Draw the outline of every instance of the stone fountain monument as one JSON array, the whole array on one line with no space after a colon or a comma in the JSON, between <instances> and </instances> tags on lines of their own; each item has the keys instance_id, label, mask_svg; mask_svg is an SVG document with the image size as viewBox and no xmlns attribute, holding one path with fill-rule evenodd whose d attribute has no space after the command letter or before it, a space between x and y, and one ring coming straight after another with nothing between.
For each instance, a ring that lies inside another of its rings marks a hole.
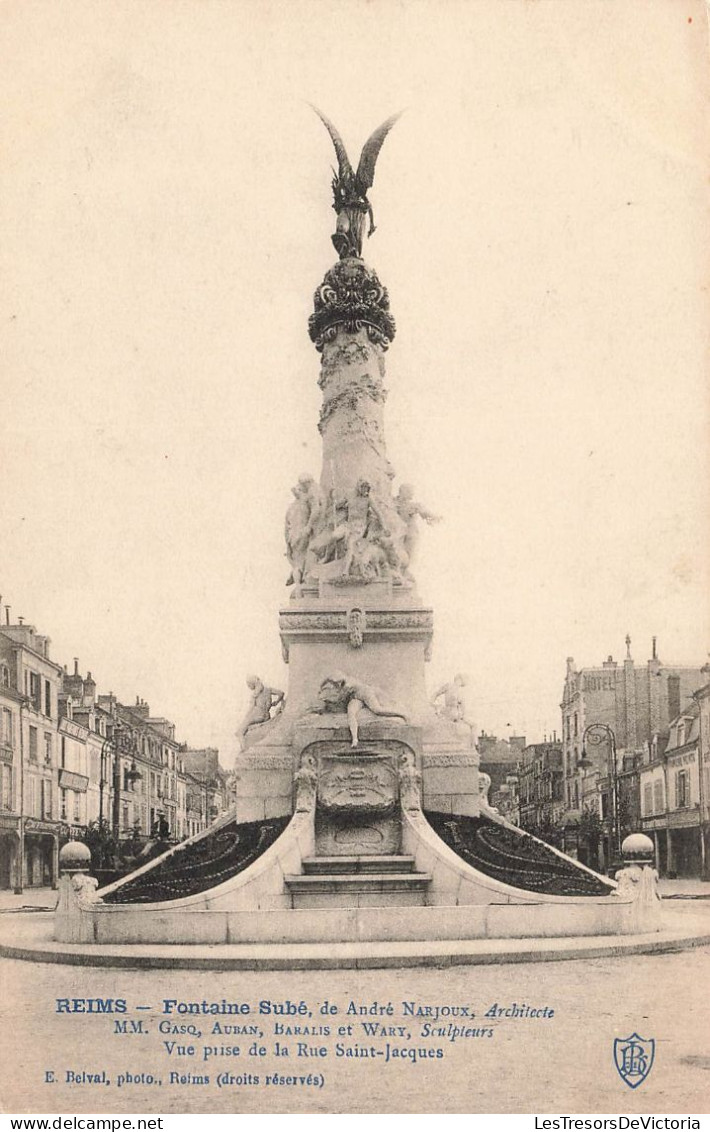
<instances>
[{"instance_id":1,"label":"stone fountain monument","mask_svg":"<svg viewBox=\"0 0 710 1132\"><path fill-rule=\"evenodd\" d=\"M279 613L279 631L289 678L285 694L257 676L247 678L251 701L238 732L242 746L234 767L236 807L212 827L98 893L86 876L64 881L55 923L55 938L88 942L226 942L500 938L633 932L653 924L656 906L638 896L643 886L618 886L504 821L487 804L487 776L479 774L474 735L463 697L464 677L458 675L429 698L425 682L434 628L434 613L420 598L414 573L420 524L439 521L407 483L396 487L385 444L385 358L396 332L387 290L362 257L365 222L375 231L369 195L380 148L397 117L388 119L366 142L355 172L336 128L318 112L331 136L339 165L333 184L336 229L332 239L339 257L316 290L308 331L320 361L322 466L299 475L286 516L287 597Z\"/></svg>"}]
</instances>

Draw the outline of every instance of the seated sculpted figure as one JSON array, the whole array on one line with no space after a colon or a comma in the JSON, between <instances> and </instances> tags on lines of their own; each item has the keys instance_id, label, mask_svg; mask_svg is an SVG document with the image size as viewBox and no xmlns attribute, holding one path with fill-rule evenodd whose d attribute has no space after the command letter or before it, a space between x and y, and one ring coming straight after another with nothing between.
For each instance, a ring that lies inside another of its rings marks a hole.
<instances>
[{"instance_id":1,"label":"seated sculpted figure","mask_svg":"<svg viewBox=\"0 0 710 1132\"><path fill-rule=\"evenodd\" d=\"M467 677L462 674L457 674L452 681L441 686L432 698L431 702L439 715L454 722L464 722L473 728L473 723L466 718L466 708L463 690L467 684ZM443 697L443 706L437 702Z\"/></svg>"},{"instance_id":2,"label":"seated sculpted figure","mask_svg":"<svg viewBox=\"0 0 710 1132\"><path fill-rule=\"evenodd\" d=\"M312 712L320 714L328 712L346 712L351 736L351 747L357 747L359 734L359 717L363 708L367 708L375 715L401 719L406 721L406 715L390 706L385 706L380 699L380 693L371 686L336 671L323 679L318 692L319 703L311 708Z\"/></svg>"},{"instance_id":3,"label":"seated sculpted figure","mask_svg":"<svg viewBox=\"0 0 710 1132\"><path fill-rule=\"evenodd\" d=\"M276 707L276 714L283 709L285 698L284 692L265 685L258 676L253 675L248 677L246 682L251 691L251 703L236 733L242 747L244 747L247 731L252 727L268 721L272 718L271 709Z\"/></svg>"}]
</instances>

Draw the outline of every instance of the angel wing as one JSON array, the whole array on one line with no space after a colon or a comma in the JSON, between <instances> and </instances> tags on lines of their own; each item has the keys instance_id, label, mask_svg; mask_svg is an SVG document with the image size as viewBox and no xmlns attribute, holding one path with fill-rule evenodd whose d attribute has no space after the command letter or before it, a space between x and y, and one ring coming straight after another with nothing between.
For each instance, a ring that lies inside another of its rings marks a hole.
<instances>
[{"instance_id":1,"label":"angel wing","mask_svg":"<svg viewBox=\"0 0 710 1132\"><path fill-rule=\"evenodd\" d=\"M364 194L373 183L375 166L379 153L386 136L401 115L401 111L389 118L373 132L365 144L361 154L356 176L356 182L360 191Z\"/></svg>"},{"instance_id":2,"label":"angel wing","mask_svg":"<svg viewBox=\"0 0 710 1132\"><path fill-rule=\"evenodd\" d=\"M322 121L329 133L335 149L338 161L339 169L339 176L341 180L350 180L353 176L353 171L342 139L338 131L329 119L314 105L310 104L312 108ZM382 142L380 142L377 151L378 152Z\"/></svg>"}]
</instances>

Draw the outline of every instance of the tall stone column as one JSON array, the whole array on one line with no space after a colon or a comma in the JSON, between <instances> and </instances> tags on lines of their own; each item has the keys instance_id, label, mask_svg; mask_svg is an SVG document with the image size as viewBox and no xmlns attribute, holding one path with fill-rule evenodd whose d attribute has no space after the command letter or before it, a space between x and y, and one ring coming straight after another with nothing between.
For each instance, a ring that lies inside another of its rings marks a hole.
<instances>
[{"instance_id":1,"label":"tall stone column","mask_svg":"<svg viewBox=\"0 0 710 1132\"><path fill-rule=\"evenodd\" d=\"M352 765L356 777L380 759L383 775L395 784L402 765L422 775L424 804L442 812L479 814L478 762L473 733L457 695L447 694L439 714L426 695L425 666L431 655L434 612L420 602L412 570L420 522L434 523L439 517L425 509L408 483L393 490L394 471L387 455L385 436L385 355L396 334L386 289L355 247L337 239L340 257L317 288L307 331L321 358L318 384L323 394L318 426L322 441L321 469L301 469L286 516L286 551L291 566L289 602L281 608L279 622L283 659L290 666L285 706L268 719L270 696L265 697L264 713L243 731L243 747L235 768L240 780L240 809L251 818L276 815L293 806L293 778L303 759L314 760L324 792L339 762L364 758L363 767ZM351 216L339 216L341 228Z\"/></svg>"}]
</instances>

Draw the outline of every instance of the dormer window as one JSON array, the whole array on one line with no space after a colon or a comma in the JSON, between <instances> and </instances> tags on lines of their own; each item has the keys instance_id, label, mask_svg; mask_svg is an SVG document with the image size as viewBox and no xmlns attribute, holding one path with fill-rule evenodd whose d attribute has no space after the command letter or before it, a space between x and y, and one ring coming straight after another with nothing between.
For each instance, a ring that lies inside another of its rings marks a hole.
<instances>
[{"instance_id":1,"label":"dormer window","mask_svg":"<svg viewBox=\"0 0 710 1132\"><path fill-rule=\"evenodd\" d=\"M0 668L0 685L5 688L10 688L10 673L8 665L3 664Z\"/></svg>"},{"instance_id":2,"label":"dormer window","mask_svg":"<svg viewBox=\"0 0 710 1132\"><path fill-rule=\"evenodd\" d=\"M677 744L679 747L684 745L685 741L685 723L681 722L678 726L677 735Z\"/></svg>"}]
</instances>

